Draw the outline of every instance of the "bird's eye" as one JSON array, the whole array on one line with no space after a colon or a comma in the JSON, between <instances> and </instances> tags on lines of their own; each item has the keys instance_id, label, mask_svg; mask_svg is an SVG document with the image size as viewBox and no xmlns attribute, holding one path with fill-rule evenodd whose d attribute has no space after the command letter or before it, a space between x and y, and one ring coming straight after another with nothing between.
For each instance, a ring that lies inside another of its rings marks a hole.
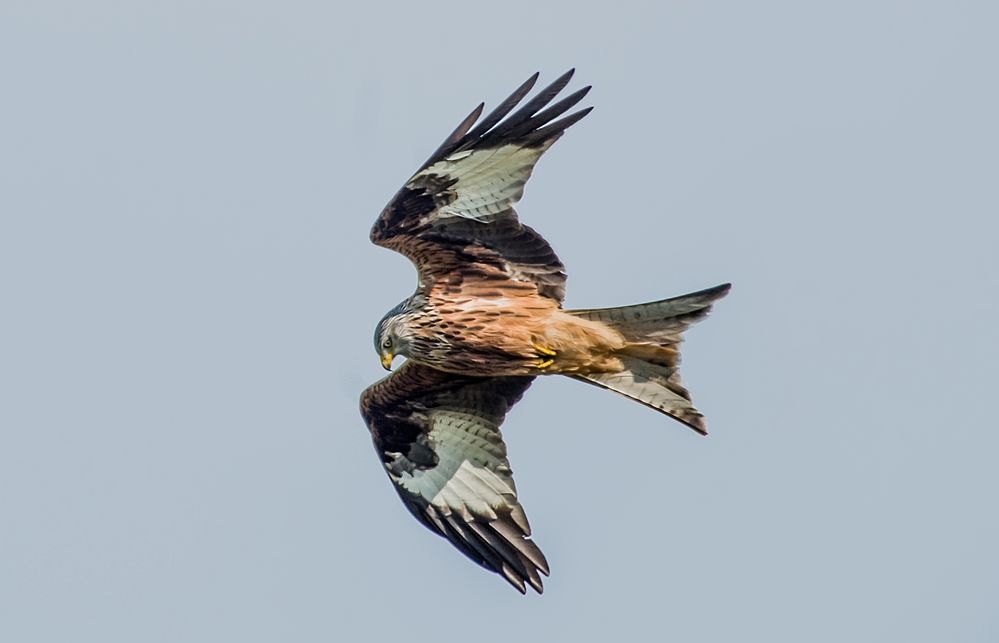
<instances>
[{"instance_id":1,"label":"bird's eye","mask_svg":"<svg viewBox=\"0 0 999 643\"><path fill-rule=\"evenodd\" d=\"M385 338L382 342L383 349L384 348L390 348L392 345L392 340L389 338Z\"/></svg>"}]
</instances>

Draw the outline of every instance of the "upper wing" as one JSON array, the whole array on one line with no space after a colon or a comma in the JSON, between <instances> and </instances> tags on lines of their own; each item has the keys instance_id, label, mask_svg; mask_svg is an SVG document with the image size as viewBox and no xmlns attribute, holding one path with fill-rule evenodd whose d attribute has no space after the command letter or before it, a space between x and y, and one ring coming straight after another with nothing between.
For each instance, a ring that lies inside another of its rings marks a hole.
<instances>
[{"instance_id":1,"label":"upper wing","mask_svg":"<svg viewBox=\"0 0 999 643\"><path fill-rule=\"evenodd\" d=\"M523 594L528 582L539 594L543 589L539 572L547 575L549 571L544 555L529 538L531 531L525 514L520 505L499 428L507 412L534 380L530 377L475 378L449 374L409 361L396 372L363 391L360 408L387 471L405 505L424 525L441 535L478 564L500 574Z\"/></svg>"},{"instance_id":2,"label":"upper wing","mask_svg":"<svg viewBox=\"0 0 999 643\"><path fill-rule=\"evenodd\" d=\"M475 126L483 109L483 103L473 110L383 210L371 231L372 242L398 251L414 261L421 273L421 283L469 262L486 263L505 272L510 278L535 283L541 294L561 302L564 297L565 268L548 243L537 232L519 222L513 206L521 198L525 184L539 158L569 127L590 112L590 107L559 118L581 100L591 88L586 87L549 106L573 76L571 69L512 114L508 115L531 90L539 75L535 74Z\"/></svg>"}]
</instances>

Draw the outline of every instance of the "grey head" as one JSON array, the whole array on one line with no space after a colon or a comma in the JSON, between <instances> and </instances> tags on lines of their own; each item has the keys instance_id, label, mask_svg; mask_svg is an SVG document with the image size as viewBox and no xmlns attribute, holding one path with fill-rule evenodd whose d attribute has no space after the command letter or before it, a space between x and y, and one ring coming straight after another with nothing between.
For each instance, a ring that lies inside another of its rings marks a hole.
<instances>
[{"instance_id":1,"label":"grey head","mask_svg":"<svg viewBox=\"0 0 999 643\"><path fill-rule=\"evenodd\" d=\"M401 302L385 314L376 327L374 335L374 345L383 366L387 370L391 370L392 361L396 355L409 356L409 350L412 337L412 331L409 323L412 318L414 300L410 298Z\"/></svg>"}]
</instances>

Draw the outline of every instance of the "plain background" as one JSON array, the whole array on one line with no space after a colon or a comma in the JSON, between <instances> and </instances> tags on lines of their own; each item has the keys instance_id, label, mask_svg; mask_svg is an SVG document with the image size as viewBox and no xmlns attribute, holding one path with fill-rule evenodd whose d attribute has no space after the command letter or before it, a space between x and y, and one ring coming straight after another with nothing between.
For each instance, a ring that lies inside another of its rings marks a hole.
<instances>
[{"instance_id":1,"label":"plain background","mask_svg":"<svg viewBox=\"0 0 999 643\"><path fill-rule=\"evenodd\" d=\"M999 641L999 434L996 424L999 171L996 5L990 2L752 2L399 4L314 2L5 2L0 5L0 640L13 642L422 641ZM732 280L735 289L687 339L684 374L712 430L707 439L613 394L554 377L535 385L504 426L521 497L553 571L544 596L522 597L418 525L395 498L356 410L360 390L383 375L369 338L376 321L414 287L408 261L367 243L368 228L395 190L477 102L493 106L536 69L546 82L573 65L595 109L543 158L520 206L521 217L548 237L569 268L569 307L607 306L653 300Z\"/></svg>"}]
</instances>

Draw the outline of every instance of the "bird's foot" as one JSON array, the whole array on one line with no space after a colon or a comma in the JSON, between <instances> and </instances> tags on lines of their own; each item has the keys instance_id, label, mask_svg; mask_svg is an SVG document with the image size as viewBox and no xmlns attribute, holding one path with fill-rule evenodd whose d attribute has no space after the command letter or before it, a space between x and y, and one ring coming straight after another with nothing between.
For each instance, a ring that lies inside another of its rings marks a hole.
<instances>
[{"instance_id":1,"label":"bird's foot","mask_svg":"<svg viewBox=\"0 0 999 643\"><path fill-rule=\"evenodd\" d=\"M536 342L533 342L532 344L536 352L540 355L550 357L555 357L557 354L557 352L543 345Z\"/></svg>"},{"instance_id":2,"label":"bird's foot","mask_svg":"<svg viewBox=\"0 0 999 643\"><path fill-rule=\"evenodd\" d=\"M551 366L554 362L554 358L557 354L557 352L534 341L533 346L539 357L535 366L539 369L545 369Z\"/></svg>"}]
</instances>

